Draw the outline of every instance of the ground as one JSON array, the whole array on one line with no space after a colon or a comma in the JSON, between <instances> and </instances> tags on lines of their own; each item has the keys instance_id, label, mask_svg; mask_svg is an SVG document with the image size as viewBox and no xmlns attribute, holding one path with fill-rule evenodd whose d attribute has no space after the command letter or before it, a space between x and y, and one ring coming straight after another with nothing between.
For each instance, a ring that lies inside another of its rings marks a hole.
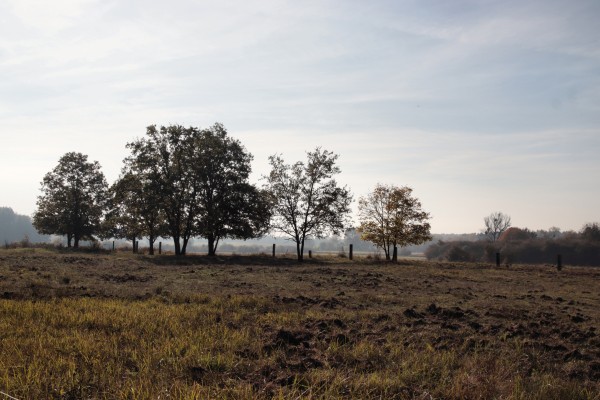
<instances>
[{"instance_id":1,"label":"ground","mask_svg":"<svg viewBox=\"0 0 600 400\"><path fill-rule=\"evenodd\" d=\"M263 256L186 257L60 252L37 249L0 250L0 391L20 399L49 398L337 398L460 399L464 398L543 399L600 399L600 268L566 267L559 271L551 265L502 265L439 263L409 260L392 263L369 259L317 258L298 263L292 259Z\"/></svg>"}]
</instances>

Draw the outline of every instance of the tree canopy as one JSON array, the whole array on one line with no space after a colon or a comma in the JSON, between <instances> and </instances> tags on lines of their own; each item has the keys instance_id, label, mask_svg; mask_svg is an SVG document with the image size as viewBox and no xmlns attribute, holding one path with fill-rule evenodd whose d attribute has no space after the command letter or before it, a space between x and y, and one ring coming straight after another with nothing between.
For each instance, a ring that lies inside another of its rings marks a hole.
<instances>
[{"instance_id":1,"label":"tree canopy","mask_svg":"<svg viewBox=\"0 0 600 400\"><path fill-rule=\"evenodd\" d=\"M360 224L358 230L361 234L361 239L372 242L378 247L384 250L387 260L390 259L391 251L397 246L405 246L413 244L420 244L431 239L429 219L430 215L422 210L420 201L412 196L412 189L406 186L402 187L378 184L372 192L366 196L360 198L358 206Z\"/></svg>"},{"instance_id":2,"label":"tree canopy","mask_svg":"<svg viewBox=\"0 0 600 400\"><path fill-rule=\"evenodd\" d=\"M338 155L317 147L314 151L307 153L307 163L299 161L293 164L286 164L280 154L269 157L271 172L266 178L267 182L265 187L271 198L273 216L271 227L274 231L282 233L296 243L297 257L299 261L303 260L305 241L312 237L320 238L330 233L337 234L344 230L352 197L347 187L339 187L333 176L340 173L340 169L335 165Z\"/></svg>"},{"instance_id":3,"label":"tree canopy","mask_svg":"<svg viewBox=\"0 0 600 400\"><path fill-rule=\"evenodd\" d=\"M73 240L73 246L77 248L81 239L93 239L93 235L100 232L102 219L107 196L107 184L98 161L88 162L88 156L78 152L69 152L61 157L56 167L45 175L41 184L42 194L38 197L37 208L33 216L33 224L40 233L66 235L68 247L71 247L71 240Z\"/></svg>"}]
</instances>

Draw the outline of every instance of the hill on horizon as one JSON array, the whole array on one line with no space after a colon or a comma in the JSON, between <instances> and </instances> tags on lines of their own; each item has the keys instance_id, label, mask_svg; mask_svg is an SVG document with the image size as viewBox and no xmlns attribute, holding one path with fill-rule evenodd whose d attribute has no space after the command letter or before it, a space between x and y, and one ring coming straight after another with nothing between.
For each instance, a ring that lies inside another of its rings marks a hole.
<instances>
[{"instance_id":1,"label":"hill on horizon","mask_svg":"<svg viewBox=\"0 0 600 400\"><path fill-rule=\"evenodd\" d=\"M28 216L15 213L11 207L0 207L0 243L5 244L20 241L27 237L31 242L47 242L51 239L49 236L39 234L35 228L33 227L31 218Z\"/></svg>"}]
</instances>

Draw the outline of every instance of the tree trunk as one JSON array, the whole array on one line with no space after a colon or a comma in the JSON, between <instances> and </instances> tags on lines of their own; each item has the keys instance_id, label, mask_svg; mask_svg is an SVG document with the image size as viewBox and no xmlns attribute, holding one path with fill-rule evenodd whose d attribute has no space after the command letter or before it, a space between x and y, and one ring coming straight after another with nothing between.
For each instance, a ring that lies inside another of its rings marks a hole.
<instances>
[{"instance_id":1,"label":"tree trunk","mask_svg":"<svg viewBox=\"0 0 600 400\"><path fill-rule=\"evenodd\" d=\"M174 243L175 255L179 256L180 254L181 256L181 250L180 245L179 236L174 236L173 239Z\"/></svg>"},{"instance_id":2,"label":"tree trunk","mask_svg":"<svg viewBox=\"0 0 600 400\"><path fill-rule=\"evenodd\" d=\"M215 243L215 239L213 235L209 235L207 236L208 244L208 255L211 256L215 256L215 249L214 247Z\"/></svg>"},{"instance_id":3,"label":"tree trunk","mask_svg":"<svg viewBox=\"0 0 600 400\"><path fill-rule=\"evenodd\" d=\"M189 237L184 236L183 241L183 243L181 249L181 255L186 255L187 243L188 245Z\"/></svg>"},{"instance_id":4,"label":"tree trunk","mask_svg":"<svg viewBox=\"0 0 600 400\"><path fill-rule=\"evenodd\" d=\"M70 248L71 246L72 235L71 234L67 234L67 247Z\"/></svg>"},{"instance_id":5,"label":"tree trunk","mask_svg":"<svg viewBox=\"0 0 600 400\"><path fill-rule=\"evenodd\" d=\"M149 239L149 255L154 255L154 246L155 238L153 236L149 236L148 241Z\"/></svg>"},{"instance_id":6,"label":"tree trunk","mask_svg":"<svg viewBox=\"0 0 600 400\"><path fill-rule=\"evenodd\" d=\"M303 249L301 249L301 245L299 240L296 241L297 247L297 260L300 262L304 261L303 260Z\"/></svg>"},{"instance_id":7,"label":"tree trunk","mask_svg":"<svg viewBox=\"0 0 600 400\"><path fill-rule=\"evenodd\" d=\"M78 235L74 235L74 243L73 247L75 248L79 248L79 241L80 239Z\"/></svg>"}]
</instances>

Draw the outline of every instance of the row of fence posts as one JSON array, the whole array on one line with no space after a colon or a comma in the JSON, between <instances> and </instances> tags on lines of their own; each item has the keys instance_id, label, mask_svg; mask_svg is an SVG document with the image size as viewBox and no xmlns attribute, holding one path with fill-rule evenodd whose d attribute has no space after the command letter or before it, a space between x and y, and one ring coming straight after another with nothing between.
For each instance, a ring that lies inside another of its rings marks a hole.
<instances>
[{"instance_id":1,"label":"row of fence posts","mask_svg":"<svg viewBox=\"0 0 600 400\"><path fill-rule=\"evenodd\" d=\"M139 241L135 240L133 242L133 250L132 248L133 253L138 253L139 247ZM158 253L159 255L162 254L162 242L159 242L158 245ZM115 241L113 241L112 244L112 250L114 253L115 249Z\"/></svg>"},{"instance_id":2,"label":"row of fence posts","mask_svg":"<svg viewBox=\"0 0 600 400\"><path fill-rule=\"evenodd\" d=\"M558 253L557 258L557 262L556 266L559 271L562 269L562 255ZM135 240L133 243L133 253L138 253L139 245L139 241ZM500 267L501 261L501 255L498 251L496 254L496 266ZM350 244L348 256L350 260L353 260L353 244ZM393 251L392 261L397 261L397 246L394 246ZM275 258L276 256L276 246L275 242L272 246L272 257ZM158 255L162 254L162 242L158 242ZM308 250L308 257L312 259L312 250ZM115 251L115 241L112 241L112 250Z\"/></svg>"},{"instance_id":3,"label":"row of fence posts","mask_svg":"<svg viewBox=\"0 0 600 400\"><path fill-rule=\"evenodd\" d=\"M349 247L349 251L348 256L350 260L353 260L353 244L350 244ZM275 258L276 256L276 244L273 244L272 247L272 257ZM312 258L312 250L308 250L308 257L311 258ZM394 254L396 254L396 249L395 252Z\"/></svg>"},{"instance_id":4,"label":"row of fence posts","mask_svg":"<svg viewBox=\"0 0 600 400\"><path fill-rule=\"evenodd\" d=\"M560 254L557 255L557 260L556 267L558 271L562 270L562 255ZM499 252L497 252L496 255L496 266L499 267L501 263L501 257Z\"/></svg>"}]
</instances>

